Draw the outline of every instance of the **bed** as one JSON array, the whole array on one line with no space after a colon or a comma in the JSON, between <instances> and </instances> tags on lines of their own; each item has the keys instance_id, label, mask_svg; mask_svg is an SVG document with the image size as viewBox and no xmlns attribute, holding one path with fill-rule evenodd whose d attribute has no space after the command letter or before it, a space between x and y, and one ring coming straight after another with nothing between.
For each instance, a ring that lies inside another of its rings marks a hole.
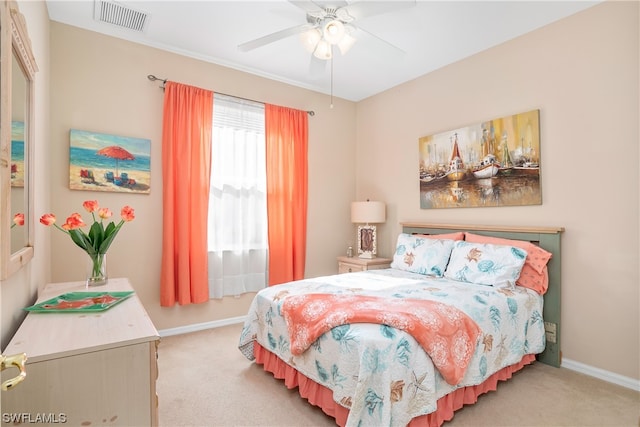
<instances>
[{"instance_id":1,"label":"bed","mask_svg":"<svg viewBox=\"0 0 640 427\"><path fill-rule=\"evenodd\" d=\"M560 365L561 326L560 321L560 238L563 228L472 226L402 223L391 268L312 278L270 287L257 293L248 312L239 341L239 349L249 360L254 360L291 388L297 387L300 395L335 419L339 426L378 426L385 425L440 426L464 405L476 403L479 395L496 389L498 382L510 379L514 372L537 360L556 367Z\"/></svg>"}]
</instances>

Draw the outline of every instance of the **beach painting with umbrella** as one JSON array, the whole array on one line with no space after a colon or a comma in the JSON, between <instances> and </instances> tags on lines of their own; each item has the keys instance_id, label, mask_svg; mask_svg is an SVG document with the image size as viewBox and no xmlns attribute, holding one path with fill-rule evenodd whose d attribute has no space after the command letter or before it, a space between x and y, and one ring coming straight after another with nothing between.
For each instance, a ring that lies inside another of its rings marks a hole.
<instances>
[{"instance_id":1,"label":"beach painting with umbrella","mask_svg":"<svg viewBox=\"0 0 640 427\"><path fill-rule=\"evenodd\" d=\"M151 141L147 139L112 135L80 130L70 129L70 189L75 190L103 191L150 194L150 149Z\"/></svg>"}]
</instances>

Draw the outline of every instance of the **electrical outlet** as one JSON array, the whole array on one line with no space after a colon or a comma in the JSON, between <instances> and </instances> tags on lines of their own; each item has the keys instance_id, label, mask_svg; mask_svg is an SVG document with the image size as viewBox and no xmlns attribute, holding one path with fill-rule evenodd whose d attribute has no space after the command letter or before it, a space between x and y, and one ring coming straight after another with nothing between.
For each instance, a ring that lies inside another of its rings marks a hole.
<instances>
[{"instance_id":1,"label":"electrical outlet","mask_svg":"<svg viewBox=\"0 0 640 427\"><path fill-rule=\"evenodd\" d=\"M557 324L549 322L544 322L546 341L552 343L556 343L557 341Z\"/></svg>"}]
</instances>

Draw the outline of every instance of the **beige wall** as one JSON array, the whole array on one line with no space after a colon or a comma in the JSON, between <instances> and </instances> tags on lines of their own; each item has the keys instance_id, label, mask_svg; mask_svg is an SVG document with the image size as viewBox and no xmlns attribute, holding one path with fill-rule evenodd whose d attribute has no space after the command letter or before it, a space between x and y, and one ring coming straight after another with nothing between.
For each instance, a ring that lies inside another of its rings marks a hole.
<instances>
[{"instance_id":1,"label":"beige wall","mask_svg":"<svg viewBox=\"0 0 640 427\"><path fill-rule=\"evenodd\" d=\"M110 249L108 256L108 270L112 277L129 277L158 330L246 315L252 295L213 301L205 304L164 308L159 307L159 286L161 251L162 193L161 154L161 129L163 94L158 82L149 82L148 74L224 93L315 112L315 116L309 118L309 192L307 276L337 273L336 256L345 250L345 242L339 237L350 233L348 206L355 193L355 104L347 101L337 101L333 109L329 109L329 97L278 82L58 23L51 23L52 86L51 91L51 127L50 142L52 146L50 191L55 195L51 202L51 211L62 216L81 208L82 201L91 198L117 212L125 204L131 205L136 211L136 220L125 226ZM151 195L77 191L68 190L69 129L76 129L151 139ZM54 250L52 254L52 281L67 281L83 279L83 252L64 235L51 229Z\"/></svg>"},{"instance_id":2,"label":"beige wall","mask_svg":"<svg viewBox=\"0 0 640 427\"><path fill-rule=\"evenodd\" d=\"M638 380L638 291L639 185L638 166L638 3L606 3L356 104L336 99L334 110L329 109L327 96L225 68L47 21L44 2L22 2L40 71L37 83L36 215L50 211L62 216L80 208L82 201L93 197L114 210L127 203L135 207L137 218L118 237L108 256L111 275L129 277L159 330L245 315L250 296L194 306L159 308L161 196L160 154L162 91L146 79L147 73L218 91L302 109L313 109L318 114L310 120L310 192L307 276L335 273L336 259L353 240L353 228L349 221L349 203L354 199L375 198L388 202L388 221L380 227L380 255L390 255L402 220L466 223L564 226L567 230L563 238L563 352L567 358ZM418 137L539 107L541 120L543 206L420 211L417 177ZM72 128L146 138L152 141L152 195L133 195L72 191L68 189L68 131ZM79 280L83 277L82 252L60 233L37 226L35 261L2 284L2 342L3 348L23 317L22 308L33 301L37 287L49 281Z\"/></svg>"},{"instance_id":3,"label":"beige wall","mask_svg":"<svg viewBox=\"0 0 640 427\"><path fill-rule=\"evenodd\" d=\"M563 356L569 359L636 379L640 378L639 368L639 174L639 85L638 2L615 2L600 5L358 103L357 196L388 202L388 220L379 230L382 255L391 255L401 220L443 223L561 226L566 228L562 241L562 286ZM542 206L421 210L419 202L418 165L418 138L490 119L540 109Z\"/></svg>"}]
</instances>

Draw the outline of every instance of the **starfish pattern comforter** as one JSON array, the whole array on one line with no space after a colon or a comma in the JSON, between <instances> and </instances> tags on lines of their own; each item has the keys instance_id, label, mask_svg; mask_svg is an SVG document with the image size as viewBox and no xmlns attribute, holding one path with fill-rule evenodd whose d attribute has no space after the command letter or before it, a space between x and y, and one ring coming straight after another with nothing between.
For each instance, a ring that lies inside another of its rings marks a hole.
<instances>
[{"instance_id":1,"label":"starfish pattern comforter","mask_svg":"<svg viewBox=\"0 0 640 427\"><path fill-rule=\"evenodd\" d=\"M257 342L307 377L332 390L335 402L350 409L346 427L359 426L407 425L412 418L436 411L438 399L460 387L479 384L499 370L520 361L525 354L538 354L545 349L545 335L542 314L543 298L534 291L520 287L502 288L458 282L450 279L432 277L395 269L385 269L307 279L269 287L256 294L248 313L239 341L239 348L246 357L253 361L253 343ZM384 298L395 302L404 299L433 301L451 306L465 313L480 329L474 351L462 378L457 384L449 384L438 370L426 351L410 333L385 324L369 323L354 323L337 326L322 335L304 352L294 356L286 320L283 314L283 305L288 297L310 293L353 295Z\"/></svg>"}]
</instances>

